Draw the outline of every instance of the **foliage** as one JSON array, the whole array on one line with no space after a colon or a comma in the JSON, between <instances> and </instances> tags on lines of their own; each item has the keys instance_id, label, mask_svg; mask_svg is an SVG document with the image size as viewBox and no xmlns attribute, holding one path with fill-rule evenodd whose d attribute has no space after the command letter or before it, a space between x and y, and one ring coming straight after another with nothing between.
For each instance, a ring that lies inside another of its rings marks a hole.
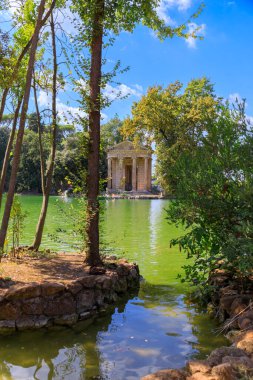
<instances>
[{"instance_id":1,"label":"foliage","mask_svg":"<svg viewBox=\"0 0 253 380\"><path fill-rule=\"evenodd\" d=\"M0 138L0 167L1 169L4 158L5 152L9 137L10 131L8 127L2 126L1 125Z\"/></svg>"},{"instance_id":2,"label":"foliage","mask_svg":"<svg viewBox=\"0 0 253 380\"><path fill-rule=\"evenodd\" d=\"M134 103L132 109L132 117L125 119L122 129L122 133L126 139L131 139L136 143L141 142L149 145L155 142L156 148L157 162L156 169L159 182L168 193L173 193L173 181L179 179L172 176L168 168L173 167L180 152L194 148L198 142L199 138L202 134L207 122L215 116L216 107L221 101L214 93L213 86L207 78L203 78L191 80L183 91L183 84L177 81L164 88L157 86L151 87L138 103Z\"/></svg>"},{"instance_id":3,"label":"foliage","mask_svg":"<svg viewBox=\"0 0 253 380\"><path fill-rule=\"evenodd\" d=\"M87 165L87 138L85 133L81 132L70 133L65 139L63 139L57 150L54 174L54 185L55 189L72 188L75 193L83 192L86 187Z\"/></svg>"},{"instance_id":4,"label":"foliage","mask_svg":"<svg viewBox=\"0 0 253 380\"><path fill-rule=\"evenodd\" d=\"M181 152L170 171L170 175L174 178L174 190L177 195L177 200L171 203L168 211L168 219L170 223L184 224L185 230L184 235L172 241L173 245L178 244L191 260L191 263L185 266L185 280L201 285L205 285L209 274L217 268L226 270L243 282L245 278L252 274L253 258L253 165L252 157L253 145L253 127L247 119L245 113L244 104L238 104L232 111L227 104L217 106L216 116L208 119L202 134L200 134L194 149Z\"/></svg>"},{"instance_id":5,"label":"foliage","mask_svg":"<svg viewBox=\"0 0 253 380\"><path fill-rule=\"evenodd\" d=\"M28 129L26 129L22 147L22 152L20 162L20 166L18 175L17 180L17 191L20 192L32 191L33 192L41 192L40 160L38 147L39 143L38 133ZM46 158L49 151L49 137L48 135L44 137L43 147L44 145L44 153Z\"/></svg>"},{"instance_id":6,"label":"foliage","mask_svg":"<svg viewBox=\"0 0 253 380\"><path fill-rule=\"evenodd\" d=\"M20 239L22 236L24 228L24 223L27 216L27 213L22 210L21 204L18 198L18 196L15 196L14 199L11 211L9 227L8 232L8 240L11 244L11 256L15 257L16 253L16 249L20 246Z\"/></svg>"},{"instance_id":7,"label":"foliage","mask_svg":"<svg viewBox=\"0 0 253 380\"><path fill-rule=\"evenodd\" d=\"M120 131L123 123L124 122L119 119L118 115L114 115L116 116L110 120L106 123L101 126L101 140L102 146L106 149L110 147L123 141L123 137Z\"/></svg>"}]
</instances>

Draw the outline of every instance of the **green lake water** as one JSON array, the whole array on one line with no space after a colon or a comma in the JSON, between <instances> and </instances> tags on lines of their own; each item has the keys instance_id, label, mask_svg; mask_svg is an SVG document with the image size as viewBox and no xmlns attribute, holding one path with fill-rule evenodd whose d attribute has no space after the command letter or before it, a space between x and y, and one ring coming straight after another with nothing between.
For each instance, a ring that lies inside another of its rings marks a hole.
<instances>
[{"instance_id":1,"label":"green lake water","mask_svg":"<svg viewBox=\"0 0 253 380\"><path fill-rule=\"evenodd\" d=\"M221 335L217 335L217 325L202 311L196 310L194 306L186 302L187 286L180 283L177 276L186 260L176 247L170 248L170 240L182 232L167 223L165 209L168 204L167 200L109 200L104 202L103 231L104 246L113 254L123 256L138 263L144 280L138 293L118 303L110 313L98 319L88 327L79 326L76 330L66 329L59 331L44 331L19 333L9 336L0 338L0 379L60 379L89 379L136 380L149 373L169 367L176 368L183 366L189 358L203 358L213 349L227 342ZM79 206L76 200L65 200L58 197L51 197L42 247L63 251L75 251L76 237L72 230L73 218ZM41 196L20 196L23 208L30 215L27 219L22 244L31 244L41 204ZM60 239L51 238L57 231Z\"/></svg>"}]
</instances>

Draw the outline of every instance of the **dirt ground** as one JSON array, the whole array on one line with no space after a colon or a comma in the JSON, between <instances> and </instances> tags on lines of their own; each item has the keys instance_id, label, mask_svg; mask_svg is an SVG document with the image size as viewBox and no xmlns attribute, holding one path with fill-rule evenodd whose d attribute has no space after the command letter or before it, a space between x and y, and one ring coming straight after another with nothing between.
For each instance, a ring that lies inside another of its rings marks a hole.
<instances>
[{"instance_id":1,"label":"dirt ground","mask_svg":"<svg viewBox=\"0 0 253 380\"><path fill-rule=\"evenodd\" d=\"M27 256L23 256L19 259L12 259L2 258L0 265L0 287L6 287L7 283L18 283L39 282L48 281L52 282L57 281L68 281L84 275L89 272L89 268L83 266L84 256L80 254L72 254L58 253L60 254L51 255L47 257L35 258Z\"/></svg>"}]
</instances>

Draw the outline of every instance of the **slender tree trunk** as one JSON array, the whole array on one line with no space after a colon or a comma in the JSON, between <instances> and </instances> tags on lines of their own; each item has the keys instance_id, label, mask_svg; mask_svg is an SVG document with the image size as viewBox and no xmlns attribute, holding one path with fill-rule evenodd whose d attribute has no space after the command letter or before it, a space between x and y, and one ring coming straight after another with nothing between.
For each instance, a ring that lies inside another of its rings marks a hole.
<instances>
[{"instance_id":1,"label":"slender tree trunk","mask_svg":"<svg viewBox=\"0 0 253 380\"><path fill-rule=\"evenodd\" d=\"M6 201L5 208L2 220L0 235L0 255L3 253L4 245L6 237L9 220L15 191L16 179L20 160L20 156L23 139L26 118L30 95L31 84L34 64L39 37L39 35L42 25L42 19L45 7L46 0L41 0L40 4L38 8L38 15L34 33L33 36L30 51L28 66L26 76L26 82L22 107L19 126L19 130L17 136L15 147L10 180L9 184L9 188Z\"/></svg>"},{"instance_id":2,"label":"slender tree trunk","mask_svg":"<svg viewBox=\"0 0 253 380\"><path fill-rule=\"evenodd\" d=\"M44 175L44 163L43 152L41 148L40 150L42 183L43 199L41 211L36 230L34 241L30 249L37 250L39 249L42 239L45 222L48 207L50 192L51 192L53 172L54 168L56 151L57 124L57 111L56 107L57 85L57 69L58 71L57 58L56 44L55 33L55 28L54 23L53 14L51 14L51 31L52 37L53 59L53 72L52 95L52 128L51 145L51 149L47 172L45 180L43 179Z\"/></svg>"},{"instance_id":3,"label":"slender tree trunk","mask_svg":"<svg viewBox=\"0 0 253 380\"><path fill-rule=\"evenodd\" d=\"M96 0L92 34L91 47L91 58L90 81L89 130L88 168L87 189L87 222L86 226L87 244L85 263L91 266L100 265L101 261L99 250L99 202L98 198L99 194L99 162L100 140L100 120L101 102L100 98L101 94L101 77L102 57L103 35L104 4L104 0Z\"/></svg>"},{"instance_id":4,"label":"slender tree trunk","mask_svg":"<svg viewBox=\"0 0 253 380\"><path fill-rule=\"evenodd\" d=\"M20 108L22 103L22 99L19 99L15 112L13 122L12 129L9 138L5 153L4 159L1 171L0 184L0 209L1 211L1 207L3 194L5 183L8 165L9 163L10 155L15 135L17 123L18 121Z\"/></svg>"},{"instance_id":5,"label":"slender tree trunk","mask_svg":"<svg viewBox=\"0 0 253 380\"><path fill-rule=\"evenodd\" d=\"M36 84L35 75L35 71L34 74L34 82L33 87L34 91L35 107L37 116L38 130L39 143L40 163L41 178L42 190L43 195L45 191L45 164L43 148L42 137L42 131L41 118L39 110L38 100L37 95Z\"/></svg>"}]
</instances>

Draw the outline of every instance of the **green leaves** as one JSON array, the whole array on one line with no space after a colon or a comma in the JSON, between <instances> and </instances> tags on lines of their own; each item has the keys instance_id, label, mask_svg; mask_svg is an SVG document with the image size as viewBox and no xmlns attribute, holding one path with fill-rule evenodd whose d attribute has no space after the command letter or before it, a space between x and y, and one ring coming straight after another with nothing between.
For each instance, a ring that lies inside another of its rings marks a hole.
<instances>
[{"instance_id":1,"label":"green leaves","mask_svg":"<svg viewBox=\"0 0 253 380\"><path fill-rule=\"evenodd\" d=\"M173 166L169 169L171 176L177 179L173 183L178 200L170 205L168 212L168 218L170 222L182 223L186 228L186 232L184 236L172 241L172 245L179 244L193 261L185 267L187 280L200 285L206 280L211 272L217 268L229 271L235 278L239 278L242 283L252 273L253 261L253 178L252 151L253 147L253 127L247 122L242 103L232 111L228 105L220 103L216 110L216 117L208 120L202 133L197 140L198 144L191 150L185 150L178 156Z\"/></svg>"}]
</instances>

